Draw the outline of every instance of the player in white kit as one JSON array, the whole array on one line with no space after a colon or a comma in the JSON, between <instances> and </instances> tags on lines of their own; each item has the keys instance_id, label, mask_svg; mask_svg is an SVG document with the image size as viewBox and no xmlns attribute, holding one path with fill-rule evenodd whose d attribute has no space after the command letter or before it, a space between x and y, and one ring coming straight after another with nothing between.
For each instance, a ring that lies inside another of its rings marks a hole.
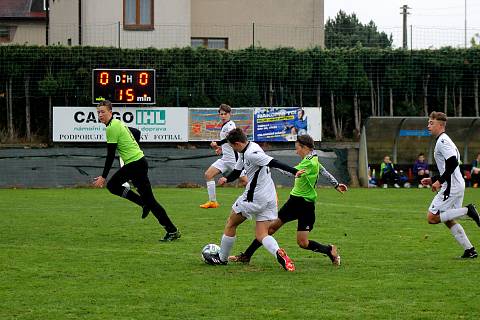
<instances>
[{"instance_id":1,"label":"player in white kit","mask_svg":"<svg viewBox=\"0 0 480 320\"><path fill-rule=\"evenodd\" d=\"M228 177L221 177L218 182L221 185L233 181L238 178L243 170L245 170L248 180L244 193L236 200L232 207L232 211L227 221L221 241L220 249L219 253L204 256L207 263L214 265L225 265L228 261L228 257L236 239L236 228L248 218L254 218L256 222L255 236L271 254L275 256L284 269L288 271L294 271L295 268L293 263L286 253L284 249L280 248L277 242L272 236L268 234L268 229L271 222L277 218L277 202L275 186L271 177L271 168L273 167L290 173L296 176L303 174L304 170L298 170L282 163L265 154L261 147L254 142L249 142L243 132L240 128L236 128L228 134L227 139L232 148L240 154L234 170Z\"/></svg>"},{"instance_id":2,"label":"player in white kit","mask_svg":"<svg viewBox=\"0 0 480 320\"><path fill-rule=\"evenodd\" d=\"M436 142L434 152L434 156L440 175L429 178L422 178L421 183L425 186L431 185L432 191L437 193L430 205L428 212L427 219L430 224L436 224L443 222L450 230L452 234L457 241L464 249L464 253L460 258L477 258L478 255L474 247L469 240L463 228L455 219L459 219L467 216L474 220L480 228L480 218L474 205L470 204L462 208L465 188L465 182L461 173L459 165L460 161L460 155L456 146L449 136L445 132L447 118L445 114L440 112L432 112L429 117L428 125L428 129L432 135L436 137Z\"/></svg>"},{"instance_id":3,"label":"player in white kit","mask_svg":"<svg viewBox=\"0 0 480 320\"><path fill-rule=\"evenodd\" d=\"M205 172L205 177L209 201L199 206L202 208L215 208L219 207L216 197L216 187L214 179L218 174L228 175L232 171L238 158L238 155L227 142L226 137L230 131L236 128L235 124L231 119L231 107L226 104L221 104L218 110L218 113L222 122L222 127L220 133L220 142L212 141L210 145L215 151L217 155L222 155L222 157L214 162ZM245 184L246 183L246 179L243 175L240 180Z\"/></svg>"}]
</instances>

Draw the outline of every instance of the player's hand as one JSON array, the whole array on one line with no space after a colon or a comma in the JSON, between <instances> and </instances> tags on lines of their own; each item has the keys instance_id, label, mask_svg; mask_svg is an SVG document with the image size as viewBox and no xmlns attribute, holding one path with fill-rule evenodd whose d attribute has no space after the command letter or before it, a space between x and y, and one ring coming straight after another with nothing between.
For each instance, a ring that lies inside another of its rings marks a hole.
<instances>
[{"instance_id":1,"label":"player's hand","mask_svg":"<svg viewBox=\"0 0 480 320\"><path fill-rule=\"evenodd\" d=\"M102 188L105 184L106 179L101 176L97 176L99 177L94 178L93 185L94 186L98 188Z\"/></svg>"},{"instance_id":2,"label":"player's hand","mask_svg":"<svg viewBox=\"0 0 480 320\"><path fill-rule=\"evenodd\" d=\"M215 149L218 147L217 143L214 141L213 140L210 144L211 147Z\"/></svg>"},{"instance_id":3,"label":"player's hand","mask_svg":"<svg viewBox=\"0 0 480 320\"><path fill-rule=\"evenodd\" d=\"M431 185L432 180L430 179L432 178L424 178L421 180L421 184L425 186Z\"/></svg>"},{"instance_id":4,"label":"player's hand","mask_svg":"<svg viewBox=\"0 0 480 320\"><path fill-rule=\"evenodd\" d=\"M222 148L221 147L217 147L215 148L215 152L217 155L221 155L222 153Z\"/></svg>"},{"instance_id":5,"label":"player's hand","mask_svg":"<svg viewBox=\"0 0 480 320\"><path fill-rule=\"evenodd\" d=\"M434 184L433 183L431 188L433 192L436 192L441 189L442 183L441 185L440 181L437 180Z\"/></svg>"},{"instance_id":6,"label":"player's hand","mask_svg":"<svg viewBox=\"0 0 480 320\"><path fill-rule=\"evenodd\" d=\"M222 177L218 180L217 184L220 186L221 186L227 183L227 179L226 177Z\"/></svg>"},{"instance_id":7,"label":"player's hand","mask_svg":"<svg viewBox=\"0 0 480 320\"><path fill-rule=\"evenodd\" d=\"M297 172L295 175L296 178L299 177L304 173L305 173L305 169L302 169L298 171Z\"/></svg>"},{"instance_id":8,"label":"player's hand","mask_svg":"<svg viewBox=\"0 0 480 320\"><path fill-rule=\"evenodd\" d=\"M344 184L339 184L336 188L337 191L343 194L344 192L348 191L348 187Z\"/></svg>"}]
</instances>

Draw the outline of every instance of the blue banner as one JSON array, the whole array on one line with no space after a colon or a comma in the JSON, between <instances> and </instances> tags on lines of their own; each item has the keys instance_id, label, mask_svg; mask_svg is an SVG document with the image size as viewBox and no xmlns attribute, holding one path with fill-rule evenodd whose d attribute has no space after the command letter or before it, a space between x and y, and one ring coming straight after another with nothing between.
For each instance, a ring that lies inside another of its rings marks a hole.
<instances>
[{"instance_id":1,"label":"blue banner","mask_svg":"<svg viewBox=\"0 0 480 320\"><path fill-rule=\"evenodd\" d=\"M300 108L292 107L294 108L256 108L254 115L254 141L295 141L297 134L303 134L307 132L307 119L304 110Z\"/></svg>"}]
</instances>

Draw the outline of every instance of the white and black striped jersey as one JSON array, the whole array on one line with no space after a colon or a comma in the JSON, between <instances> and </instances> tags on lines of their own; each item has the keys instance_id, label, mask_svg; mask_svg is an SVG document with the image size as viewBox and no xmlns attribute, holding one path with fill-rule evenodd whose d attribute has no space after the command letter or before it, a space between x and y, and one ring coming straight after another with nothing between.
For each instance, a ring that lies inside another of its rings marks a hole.
<instances>
[{"instance_id":1,"label":"white and black striped jersey","mask_svg":"<svg viewBox=\"0 0 480 320\"><path fill-rule=\"evenodd\" d=\"M446 160L453 156L457 158L458 163L460 163L460 155L458 150L456 146L449 136L445 133L441 133L437 138L434 150L434 156L437 166L440 175L443 175L446 169ZM444 182L440 191L443 194L450 195L455 195L464 192L465 186L465 182L461 173L459 165L457 166L451 177Z\"/></svg>"},{"instance_id":2,"label":"white and black striped jersey","mask_svg":"<svg viewBox=\"0 0 480 320\"><path fill-rule=\"evenodd\" d=\"M271 162L273 158L267 155L259 145L254 142L249 142L245 148L239 155L238 161L235 166L235 170L245 170L248 181L244 194L245 200L251 202L268 201L272 201L272 199L276 199L276 192L274 183L271 177L271 169L267 165Z\"/></svg>"},{"instance_id":3,"label":"white and black striped jersey","mask_svg":"<svg viewBox=\"0 0 480 320\"><path fill-rule=\"evenodd\" d=\"M222 159L226 162L230 162L235 163L237 160L237 158L234 151L228 142L226 142L221 145L222 151ZM236 128L235 124L231 119L223 124L221 129L220 132L220 141L226 139L227 136L230 131Z\"/></svg>"}]
</instances>

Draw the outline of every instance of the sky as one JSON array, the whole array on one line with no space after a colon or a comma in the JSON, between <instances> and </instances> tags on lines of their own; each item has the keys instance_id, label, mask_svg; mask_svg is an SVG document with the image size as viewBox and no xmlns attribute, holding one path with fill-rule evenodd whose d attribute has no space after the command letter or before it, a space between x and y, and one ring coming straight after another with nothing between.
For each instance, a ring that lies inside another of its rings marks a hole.
<instances>
[{"instance_id":1,"label":"sky","mask_svg":"<svg viewBox=\"0 0 480 320\"><path fill-rule=\"evenodd\" d=\"M392 35L394 39L394 46L399 48L402 44L402 17L400 8L404 5L408 5L410 13L407 18L408 32L408 46L415 48L437 48L442 46L465 47L465 0L339 0L324 0L325 12L325 23L329 18L334 18L340 9L350 14L355 13L361 22L365 24L372 19L380 30ZM466 0L467 40L467 46L470 47L470 39L480 32L480 0ZM413 36L410 36L412 30Z\"/></svg>"}]
</instances>

